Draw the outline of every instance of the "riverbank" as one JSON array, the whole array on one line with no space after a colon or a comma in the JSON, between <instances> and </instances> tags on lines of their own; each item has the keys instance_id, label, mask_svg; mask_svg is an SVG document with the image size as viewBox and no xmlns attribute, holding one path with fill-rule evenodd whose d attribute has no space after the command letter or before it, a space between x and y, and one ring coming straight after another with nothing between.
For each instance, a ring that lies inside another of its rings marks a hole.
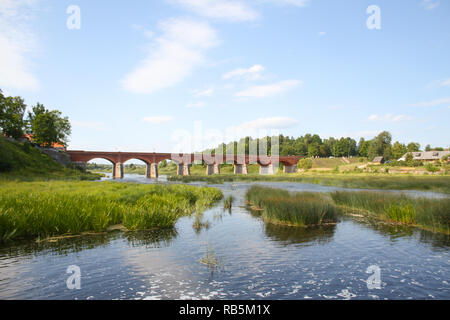
<instances>
[{"instance_id":1,"label":"riverbank","mask_svg":"<svg viewBox=\"0 0 450 320\"><path fill-rule=\"evenodd\" d=\"M155 228L171 228L180 217L204 210L223 197L221 191L213 188L178 185L146 185L127 183L104 182L100 183L90 182L48 181L44 182L3 182L0 186L0 242L17 238L39 238L60 235L68 235L79 234L83 232L102 232L115 225L122 225L128 230L139 230Z\"/></svg>"},{"instance_id":2,"label":"riverbank","mask_svg":"<svg viewBox=\"0 0 450 320\"><path fill-rule=\"evenodd\" d=\"M20 181L53 180L96 180L100 179L102 175L85 171L75 168L64 167L52 158L35 147L28 142L18 142L8 141L0 136L0 182L15 180Z\"/></svg>"}]
</instances>

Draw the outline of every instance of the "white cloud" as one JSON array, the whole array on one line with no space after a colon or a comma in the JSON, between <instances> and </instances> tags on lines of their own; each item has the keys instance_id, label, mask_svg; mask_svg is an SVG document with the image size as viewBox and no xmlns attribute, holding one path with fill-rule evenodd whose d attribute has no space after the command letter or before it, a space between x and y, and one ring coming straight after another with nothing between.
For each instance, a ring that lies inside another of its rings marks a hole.
<instances>
[{"instance_id":1,"label":"white cloud","mask_svg":"<svg viewBox=\"0 0 450 320\"><path fill-rule=\"evenodd\" d=\"M211 97L214 93L214 89L212 88L210 88L205 90L199 91L194 91L194 94L193 92L194 97Z\"/></svg>"},{"instance_id":2,"label":"white cloud","mask_svg":"<svg viewBox=\"0 0 450 320\"><path fill-rule=\"evenodd\" d=\"M239 78L244 78L250 80L255 80L260 79L262 78L261 73L266 69L261 65L255 65L251 67L246 69L247 68L239 68L226 73L222 75L223 80L224 79Z\"/></svg>"},{"instance_id":3,"label":"white cloud","mask_svg":"<svg viewBox=\"0 0 450 320\"><path fill-rule=\"evenodd\" d=\"M148 55L139 65L134 71L125 76L122 82L123 87L127 90L134 93L151 93L157 90L172 86L178 83L191 74L194 69L204 63L205 59L204 55L206 50L216 45L218 41L215 30L210 27L207 23L186 19L170 19L159 23L159 28L163 31L161 36L155 39L152 47Z\"/></svg>"},{"instance_id":4,"label":"white cloud","mask_svg":"<svg viewBox=\"0 0 450 320\"><path fill-rule=\"evenodd\" d=\"M431 86L436 87L450 87L450 79L444 79L442 80L438 80L432 83Z\"/></svg>"},{"instance_id":5,"label":"white cloud","mask_svg":"<svg viewBox=\"0 0 450 320\"><path fill-rule=\"evenodd\" d=\"M326 34L327 33L322 31L317 34L320 36L325 36Z\"/></svg>"},{"instance_id":6,"label":"white cloud","mask_svg":"<svg viewBox=\"0 0 450 320\"><path fill-rule=\"evenodd\" d=\"M167 123L173 121L173 117L171 116L153 116L151 117L147 117L143 118L143 121L148 123L155 124L162 124Z\"/></svg>"},{"instance_id":7,"label":"white cloud","mask_svg":"<svg viewBox=\"0 0 450 320\"><path fill-rule=\"evenodd\" d=\"M31 32L29 24L31 17L30 11L33 9L37 1L33 0L0 0L0 53L0 87L27 90L35 90L39 88L39 83L36 77L31 70L31 64L29 60L29 54L33 53L37 48L36 36Z\"/></svg>"},{"instance_id":8,"label":"white cloud","mask_svg":"<svg viewBox=\"0 0 450 320\"><path fill-rule=\"evenodd\" d=\"M440 4L440 2L439 1L431 0L424 0L421 2L421 6L428 10L431 10L439 6Z\"/></svg>"},{"instance_id":9,"label":"white cloud","mask_svg":"<svg viewBox=\"0 0 450 320\"><path fill-rule=\"evenodd\" d=\"M245 90L239 92L234 95L240 97L253 97L260 98L267 97L275 95L282 93L302 84L302 82L298 80L286 80L281 82L265 85L253 86Z\"/></svg>"},{"instance_id":10,"label":"white cloud","mask_svg":"<svg viewBox=\"0 0 450 320\"><path fill-rule=\"evenodd\" d=\"M450 98L440 98L442 99L438 99L430 101L422 102L414 104L413 104L410 106L417 107L428 107L440 105L450 103Z\"/></svg>"},{"instance_id":11,"label":"white cloud","mask_svg":"<svg viewBox=\"0 0 450 320\"><path fill-rule=\"evenodd\" d=\"M380 116L375 114L370 116L369 116L368 120L373 121L379 121L394 122L398 122L413 119L409 116L408 116L401 114L399 115L387 114L383 116Z\"/></svg>"},{"instance_id":12,"label":"white cloud","mask_svg":"<svg viewBox=\"0 0 450 320\"><path fill-rule=\"evenodd\" d=\"M227 0L167 0L171 3L179 5L185 9L201 16L208 18L232 21L252 21L257 19L259 15L253 8L247 5L244 1L232 0L231 1Z\"/></svg>"},{"instance_id":13,"label":"white cloud","mask_svg":"<svg viewBox=\"0 0 450 320\"><path fill-rule=\"evenodd\" d=\"M193 103L190 103L185 107L190 108L202 108L206 105L205 104L204 102L197 102Z\"/></svg>"}]
</instances>

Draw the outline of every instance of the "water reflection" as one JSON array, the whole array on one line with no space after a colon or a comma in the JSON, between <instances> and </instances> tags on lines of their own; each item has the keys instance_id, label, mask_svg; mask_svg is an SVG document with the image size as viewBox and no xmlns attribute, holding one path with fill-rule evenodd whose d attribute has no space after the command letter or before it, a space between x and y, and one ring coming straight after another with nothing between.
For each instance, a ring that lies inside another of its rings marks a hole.
<instances>
[{"instance_id":1,"label":"water reflection","mask_svg":"<svg viewBox=\"0 0 450 320\"><path fill-rule=\"evenodd\" d=\"M46 254L50 253L60 255L69 255L75 253L100 247L106 247L116 240L123 238L127 240L131 246L142 246L154 248L159 248L169 246L173 240L177 237L178 233L175 228L168 228L166 229L161 229L127 232L121 232L101 233L93 235L72 236L33 241L28 240L18 241L3 244L0 248L0 257L5 256L11 257L18 256L30 256L40 254Z\"/></svg>"},{"instance_id":2,"label":"water reflection","mask_svg":"<svg viewBox=\"0 0 450 320\"><path fill-rule=\"evenodd\" d=\"M325 244L331 241L335 233L336 225L319 226L311 227L296 227L280 225L269 223L265 223L264 229L266 236L275 241L278 241L286 245L293 244L307 244L311 245L318 244Z\"/></svg>"},{"instance_id":3,"label":"water reflection","mask_svg":"<svg viewBox=\"0 0 450 320\"><path fill-rule=\"evenodd\" d=\"M450 246L450 235L428 231L411 226L389 223L374 219L369 219L365 217L354 217L350 218L345 218L345 220L351 220L367 227L379 234L389 238L391 242L395 242L403 238L416 238L420 243L428 244L435 248L440 248L448 250Z\"/></svg>"},{"instance_id":4,"label":"water reflection","mask_svg":"<svg viewBox=\"0 0 450 320\"><path fill-rule=\"evenodd\" d=\"M164 229L159 229L142 231L128 232L124 233L124 238L128 240L130 245L134 247L141 247L143 246L147 248L160 248L170 246L175 238L179 235L175 228L166 228Z\"/></svg>"}]
</instances>

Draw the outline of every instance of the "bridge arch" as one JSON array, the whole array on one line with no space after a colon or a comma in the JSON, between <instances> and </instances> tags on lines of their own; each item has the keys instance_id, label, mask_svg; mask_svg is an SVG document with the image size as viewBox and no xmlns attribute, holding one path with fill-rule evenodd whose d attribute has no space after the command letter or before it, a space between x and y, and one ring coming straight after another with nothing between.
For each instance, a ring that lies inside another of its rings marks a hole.
<instances>
[{"instance_id":1,"label":"bridge arch","mask_svg":"<svg viewBox=\"0 0 450 320\"><path fill-rule=\"evenodd\" d=\"M102 172L106 173L111 172L113 178L115 176L116 172L116 167L117 163L110 157L105 157L99 156L97 157L93 157L90 159L86 158L84 162L88 170L95 170L99 169L100 172ZM105 165L101 162L108 162L111 166L111 168L105 168ZM102 160L100 162L100 164L98 160ZM93 166L94 163L97 166Z\"/></svg>"}]
</instances>

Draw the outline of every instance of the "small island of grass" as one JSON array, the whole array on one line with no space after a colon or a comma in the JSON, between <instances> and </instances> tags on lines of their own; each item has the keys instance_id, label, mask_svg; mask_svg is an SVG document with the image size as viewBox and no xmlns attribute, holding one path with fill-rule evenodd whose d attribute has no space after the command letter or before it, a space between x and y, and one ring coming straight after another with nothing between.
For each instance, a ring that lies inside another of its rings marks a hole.
<instances>
[{"instance_id":1,"label":"small island of grass","mask_svg":"<svg viewBox=\"0 0 450 320\"><path fill-rule=\"evenodd\" d=\"M295 226L315 226L333 223L337 223L339 210L333 203L329 197L325 194L308 192L301 192L291 193L285 190L257 186L253 186L247 191L246 196L247 203L251 206L253 210L259 211L261 216L264 221L277 224L281 224Z\"/></svg>"}]
</instances>

